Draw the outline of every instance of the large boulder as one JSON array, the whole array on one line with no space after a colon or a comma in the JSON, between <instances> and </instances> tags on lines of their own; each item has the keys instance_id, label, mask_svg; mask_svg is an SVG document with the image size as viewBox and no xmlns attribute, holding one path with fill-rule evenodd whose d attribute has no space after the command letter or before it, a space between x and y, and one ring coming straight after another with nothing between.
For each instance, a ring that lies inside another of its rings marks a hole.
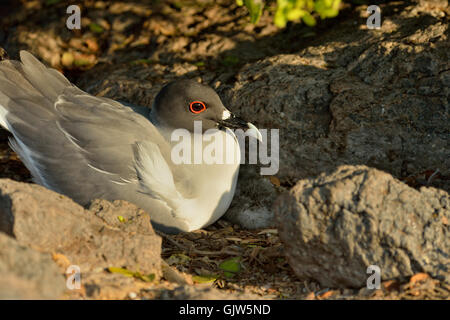
<instances>
[{"instance_id":1,"label":"large boulder","mask_svg":"<svg viewBox=\"0 0 450 320\"><path fill-rule=\"evenodd\" d=\"M283 185L289 185L299 179L315 176L344 164L364 164L390 173L398 178L404 178L418 186L427 184L450 191L450 152L448 146L449 129L450 73L450 56L449 25L447 1L422 1L418 4L382 5L382 27L378 30L369 30L366 26L366 6L359 7L360 17L348 20L320 35L303 49L293 54L275 55L249 64L240 70L233 85L226 85L219 88L226 104L232 106L242 118L251 120L258 128L276 128L280 130L279 149L279 161L280 169L277 175ZM266 193L248 192L252 185L264 184L263 178L255 177L238 182L239 202L234 202L227 216L231 220L247 226L248 216L257 221L264 220L273 198ZM245 166L240 171L254 172L250 166ZM238 205L243 199L246 207ZM434 172L433 179L428 179Z\"/></svg>"},{"instance_id":2,"label":"large boulder","mask_svg":"<svg viewBox=\"0 0 450 320\"><path fill-rule=\"evenodd\" d=\"M14 239L0 231L0 300L9 299L56 299L61 297L66 287L64 277L61 273L49 254L39 252L21 245Z\"/></svg>"},{"instance_id":3,"label":"large boulder","mask_svg":"<svg viewBox=\"0 0 450 320\"><path fill-rule=\"evenodd\" d=\"M117 201L113 203L103 200L94 201L89 211L75 203L71 199L38 185L21 183L6 179L0 179L0 230L15 238L22 245L36 249L42 252L62 254L67 257L71 264L79 266L82 273L98 269L112 267L122 267L145 274L154 274L157 279L161 274L161 238L153 231L148 214L139 209L135 206L124 201Z\"/></svg>"},{"instance_id":4,"label":"large boulder","mask_svg":"<svg viewBox=\"0 0 450 320\"><path fill-rule=\"evenodd\" d=\"M418 191L397 180L387 173L364 166L342 166L330 174L322 174L316 178L300 180L290 192L278 197L274 207L280 238L285 246L287 259L297 275L301 278L313 278L326 287L365 287L368 276L367 269L372 264L380 267L382 280L403 279L419 272L426 272L437 278L450 281L450 195L442 190L423 187Z\"/></svg>"},{"instance_id":5,"label":"large boulder","mask_svg":"<svg viewBox=\"0 0 450 320\"><path fill-rule=\"evenodd\" d=\"M231 87L220 88L224 94L227 105L231 105L243 118L250 119L260 128L280 128L280 170L278 176L283 183L314 176L343 164L363 164L386 171L400 178L419 174L425 171L441 170L432 180L432 185L450 191L450 155L448 146L449 128L450 74L450 52L448 6L448 1L422 1L418 4L387 4L382 6L382 29L369 30L366 26L366 6L361 6L357 15L320 34L302 50L292 54L276 55L249 64L240 71Z\"/></svg>"}]
</instances>

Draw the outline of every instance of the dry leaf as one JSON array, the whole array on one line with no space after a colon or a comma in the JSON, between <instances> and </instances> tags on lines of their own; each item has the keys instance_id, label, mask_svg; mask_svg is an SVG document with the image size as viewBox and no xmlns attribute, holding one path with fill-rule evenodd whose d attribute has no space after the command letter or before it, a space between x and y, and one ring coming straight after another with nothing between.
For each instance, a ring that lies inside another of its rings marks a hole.
<instances>
[{"instance_id":1,"label":"dry leaf","mask_svg":"<svg viewBox=\"0 0 450 320\"><path fill-rule=\"evenodd\" d=\"M414 275L410 278L410 283L413 284L417 282L420 282L430 278L427 273L418 273Z\"/></svg>"},{"instance_id":2,"label":"dry leaf","mask_svg":"<svg viewBox=\"0 0 450 320\"><path fill-rule=\"evenodd\" d=\"M69 260L65 255L57 253L53 253L52 256L52 258L58 266L62 268L67 269L71 264Z\"/></svg>"},{"instance_id":3,"label":"dry leaf","mask_svg":"<svg viewBox=\"0 0 450 320\"><path fill-rule=\"evenodd\" d=\"M328 291L324 293L319 296L320 299L326 299L330 297L336 293L335 291L331 290L329 291Z\"/></svg>"},{"instance_id":4,"label":"dry leaf","mask_svg":"<svg viewBox=\"0 0 450 320\"><path fill-rule=\"evenodd\" d=\"M385 289L388 291L398 290L400 286L400 283L398 281L394 280L389 280L382 283Z\"/></svg>"},{"instance_id":5,"label":"dry leaf","mask_svg":"<svg viewBox=\"0 0 450 320\"><path fill-rule=\"evenodd\" d=\"M279 179L275 176L270 176L269 178L271 183L276 186L280 187L281 184Z\"/></svg>"},{"instance_id":6,"label":"dry leaf","mask_svg":"<svg viewBox=\"0 0 450 320\"><path fill-rule=\"evenodd\" d=\"M74 58L73 54L69 52L64 52L66 53L63 53L61 60L63 66L68 67L72 66L74 59Z\"/></svg>"},{"instance_id":7,"label":"dry leaf","mask_svg":"<svg viewBox=\"0 0 450 320\"><path fill-rule=\"evenodd\" d=\"M91 51L96 52L99 50L99 47L95 39L94 39L88 38L90 39L86 39L85 42L87 46Z\"/></svg>"}]
</instances>

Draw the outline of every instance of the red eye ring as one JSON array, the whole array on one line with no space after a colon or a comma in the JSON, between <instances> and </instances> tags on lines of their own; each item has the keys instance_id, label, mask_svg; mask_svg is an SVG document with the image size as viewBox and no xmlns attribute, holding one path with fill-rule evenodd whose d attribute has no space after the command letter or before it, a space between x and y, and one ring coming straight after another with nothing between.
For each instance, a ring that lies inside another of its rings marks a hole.
<instances>
[{"instance_id":1,"label":"red eye ring","mask_svg":"<svg viewBox=\"0 0 450 320\"><path fill-rule=\"evenodd\" d=\"M195 114L198 114L206 110L206 105L201 101L194 101L190 103L189 108L190 111ZM199 104L201 105L199 109L198 103Z\"/></svg>"}]
</instances>

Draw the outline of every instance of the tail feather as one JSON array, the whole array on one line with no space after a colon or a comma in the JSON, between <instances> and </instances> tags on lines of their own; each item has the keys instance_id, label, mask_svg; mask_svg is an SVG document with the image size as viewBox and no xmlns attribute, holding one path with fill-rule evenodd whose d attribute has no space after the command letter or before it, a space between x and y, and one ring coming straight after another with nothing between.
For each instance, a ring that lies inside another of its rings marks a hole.
<instances>
[{"instance_id":1,"label":"tail feather","mask_svg":"<svg viewBox=\"0 0 450 320\"><path fill-rule=\"evenodd\" d=\"M53 102L64 90L64 88L71 85L69 81L55 70L46 67L37 59L31 54L25 51L21 51L20 55L22 63L22 67L20 71L22 71L23 75L30 84L44 96L48 97Z\"/></svg>"},{"instance_id":2,"label":"tail feather","mask_svg":"<svg viewBox=\"0 0 450 320\"><path fill-rule=\"evenodd\" d=\"M12 130L8 117L15 113L25 115L29 113L39 114L39 118L44 119L48 119L52 117L53 112L52 107L58 96L68 87L72 86L70 82L60 73L53 69L45 67L42 63L31 54L25 51L21 51L20 55L22 62L10 60L0 61L0 125L11 132ZM34 104L35 108L28 108L23 111L24 105L29 106ZM20 103L25 101L27 103Z\"/></svg>"},{"instance_id":3,"label":"tail feather","mask_svg":"<svg viewBox=\"0 0 450 320\"><path fill-rule=\"evenodd\" d=\"M20 52L21 61L6 60L0 61L0 126L11 132L15 138L10 138L10 146L19 156L26 166L31 172L35 182L50 188L46 181L45 176L45 169L42 164L43 158L33 148L25 143L24 137L32 136L38 139L43 138L43 133L38 130L46 125L41 123L55 118L55 112L53 105L58 96L63 93L64 89L72 85L64 76L57 71L46 67L32 55L24 50ZM45 158L46 163L53 160ZM46 138L49 143L52 136Z\"/></svg>"}]
</instances>

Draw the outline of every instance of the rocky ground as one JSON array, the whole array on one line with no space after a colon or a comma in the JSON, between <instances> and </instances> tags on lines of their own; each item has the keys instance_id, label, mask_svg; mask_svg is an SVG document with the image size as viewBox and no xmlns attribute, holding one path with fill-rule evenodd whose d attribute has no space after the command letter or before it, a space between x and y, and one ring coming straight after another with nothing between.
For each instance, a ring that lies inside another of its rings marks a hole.
<instances>
[{"instance_id":1,"label":"rocky ground","mask_svg":"<svg viewBox=\"0 0 450 320\"><path fill-rule=\"evenodd\" d=\"M313 28L294 23L282 30L271 25L273 10L267 10L257 25L250 24L245 9L236 6L233 1L192 0L155 2L82 1L82 30L70 32L65 26L65 1L11 1L0 4L0 44L14 60L21 49L29 50L47 64L61 71L73 82L90 93L150 107L154 96L166 82L179 77L195 78L214 87L231 110L262 128L280 129L280 170L275 176L261 177L258 166L243 165L236 196L226 217L205 230L173 236L155 233L148 221L148 214L126 202L97 200L88 208L82 208L67 198L30 183L30 174L7 145L8 133L0 130L0 217L0 273L0 298L175 299L449 299L450 229L450 164L450 131L449 122L450 68L449 13L448 1L393 1L381 4L382 28L370 31L365 24L367 6L345 2L338 18L323 21ZM69 265L79 265L82 271L82 287L71 291L65 285ZM382 281L380 290L366 289L368 265L380 265Z\"/></svg>"}]
</instances>

